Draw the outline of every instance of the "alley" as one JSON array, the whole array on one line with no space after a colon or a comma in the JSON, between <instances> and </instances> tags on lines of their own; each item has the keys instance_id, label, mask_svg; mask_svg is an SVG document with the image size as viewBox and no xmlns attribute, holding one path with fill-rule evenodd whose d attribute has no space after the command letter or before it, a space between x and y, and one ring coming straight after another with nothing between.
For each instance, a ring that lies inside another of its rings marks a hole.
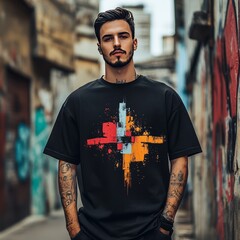
<instances>
[{"instance_id":1,"label":"alley","mask_svg":"<svg viewBox=\"0 0 240 240\"><path fill-rule=\"evenodd\" d=\"M136 39L138 44L133 56L135 77L134 81L143 76L170 86L177 92L172 95L184 103L189 114L201 146L203 153L193 156L190 151L189 158L188 182L185 190L189 199L178 212L174 227L174 240L240 240L240 59L240 0L195 0L170 0L155 6L154 2L159 4L160 0L138 0L134 1L120 0L0 0L0 240L69 240L63 213L60 209L61 203L58 190L58 161L42 153L45 147L60 109L69 102L70 109L66 108L66 114L59 114L67 121L60 126L63 133L54 144L59 145L63 135L68 139L63 141L72 156L78 156L79 168L78 180L82 191L105 196L101 191L107 189L106 183L111 185L110 197L122 196L124 200L125 188L129 193L130 179L136 187L129 196L134 198L136 206L148 195L140 195L139 192L155 194L159 191L143 191L145 186L157 186L153 172L162 172L155 178L166 184L164 167L168 166L166 161L162 166L162 149L169 151L178 141L185 149L184 143L178 140L180 136L189 140L189 127L178 127L184 122L178 119L186 111L172 101L166 101L170 91L157 92L157 88L147 91L148 85L141 85L142 90L138 94L132 84L125 84L126 90L107 84L105 66L109 66L103 57L102 49L97 47L101 42L94 28L94 22L99 12L107 10L110 6L127 8L133 13ZM67 97L72 91L87 85L84 89L90 90L89 86L97 86L93 93L79 94L79 106L75 107ZM125 80L118 81L116 75L116 83L129 83ZM171 2L169 10L165 11L165 5ZM111 205L110 198L106 194L107 203ZM175 153L184 154L177 147ZM155 42L163 49L160 53ZM77 114L71 114L72 107ZM167 23L167 18L172 18L171 22ZM106 92L109 96L99 96ZM142 143L136 139L145 139ZM177 136L170 137L170 132ZM148 183L148 176L153 179ZM161 35L155 35L161 30Z\"/></svg>"}]
</instances>

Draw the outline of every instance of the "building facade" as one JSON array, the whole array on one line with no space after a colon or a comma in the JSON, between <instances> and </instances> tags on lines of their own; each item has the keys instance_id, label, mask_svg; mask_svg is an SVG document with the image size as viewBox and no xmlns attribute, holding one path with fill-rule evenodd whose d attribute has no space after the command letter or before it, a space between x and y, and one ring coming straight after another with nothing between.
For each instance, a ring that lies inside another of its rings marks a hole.
<instances>
[{"instance_id":1,"label":"building facade","mask_svg":"<svg viewBox=\"0 0 240 240\"><path fill-rule=\"evenodd\" d=\"M152 58L150 48L150 44L151 36L150 31L151 27L151 14L147 12L144 6L145 5L139 4L141 5L123 5L123 8L125 8L129 10L133 13L136 32L135 33L136 37L138 40L138 47L134 54L134 59L135 63L140 63L147 60Z\"/></svg>"},{"instance_id":2,"label":"building facade","mask_svg":"<svg viewBox=\"0 0 240 240\"><path fill-rule=\"evenodd\" d=\"M240 6L238 0L226 0L222 1L216 0L198 0L194 1L186 0L175 0L176 26L176 38L177 64L182 67L177 73L177 77L185 79L182 91L188 95L188 103L203 149L203 154L195 157L191 162L191 171L193 202L193 215L196 239L210 239L233 240L240 239L240 233L238 229L240 224L240 173L239 169L240 163L240 96L239 73L240 26L239 18Z\"/></svg>"},{"instance_id":3,"label":"building facade","mask_svg":"<svg viewBox=\"0 0 240 240\"><path fill-rule=\"evenodd\" d=\"M77 41L92 42L93 36L76 35L76 18L78 10L82 7L89 10L92 19L96 16L95 12L98 7L98 1L90 1L92 5L87 4L82 1L68 0L48 0L44 1L32 0L2 0L0 4L0 196L0 231L10 226L31 214L45 214L59 207L61 203L58 196L57 179L57 162L42 154L47 139L60 107L69 93L87 81L91 80L99 75L99 62L95 59L81 58L81 64L78 63L79 57L74 47ZM83 28L90 23L80 20L78 27ZM80 72L85 74L77 74Z\"/></svg>"}]
</instances>

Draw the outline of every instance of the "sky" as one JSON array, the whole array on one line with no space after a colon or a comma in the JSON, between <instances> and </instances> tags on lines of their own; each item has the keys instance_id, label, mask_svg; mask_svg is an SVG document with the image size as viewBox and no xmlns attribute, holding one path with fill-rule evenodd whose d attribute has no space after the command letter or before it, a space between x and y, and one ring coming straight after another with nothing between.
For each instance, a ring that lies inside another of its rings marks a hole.
<instances>
[{"instance_id":1,"label":"sky","mask_svg":"<svg viewBox=\"0 0 240 240\"><path fill-rule=\"evenodd\" d=\"M146 11L146 12L151 13L151 19L152 23L151 32L151 52L153 55L157 55L161 54L162 49L162 45L161 38L164 35L173 35L174 33L174 6L173 4L174 0L167 0L169 1L163 0L100 0L100 11L106 11L104 10L112 9L118 6L125 5L144 4Z\"/></svg>"}]
</instances>

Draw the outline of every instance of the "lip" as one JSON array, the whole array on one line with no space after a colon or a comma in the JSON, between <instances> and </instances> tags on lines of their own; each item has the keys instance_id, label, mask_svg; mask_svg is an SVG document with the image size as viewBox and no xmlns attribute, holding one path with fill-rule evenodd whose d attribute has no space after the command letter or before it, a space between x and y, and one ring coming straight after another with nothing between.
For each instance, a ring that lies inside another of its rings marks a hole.
<instances>
[{"instance_id":1,"label":"lip","mask_svg":"<svg viewBox=\"0 0 240 240\"><path fill-rule=\"evenodd\" d=\"M122 51L117 50L113 52L112 55L120 55L125 53Z\"/></svg>"}]
</instances>

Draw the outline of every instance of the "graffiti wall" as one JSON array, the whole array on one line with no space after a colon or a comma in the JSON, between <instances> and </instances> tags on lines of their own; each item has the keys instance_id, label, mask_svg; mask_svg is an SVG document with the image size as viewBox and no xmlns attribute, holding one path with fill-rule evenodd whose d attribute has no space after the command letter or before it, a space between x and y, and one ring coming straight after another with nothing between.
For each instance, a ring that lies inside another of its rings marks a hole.
<instances>
[{"instance_id":1,"label":"graffiti wall","mask_svg":"<svg viewBox=\"0 0 240 240\"><path fill-rule=\"evenodd\" d=\"M194 117L197 128L200 129L199 135L202 145L204 151L202 156L196 158L193 164L194 188L194 218L195 222L197 239L212 239L227 240L240 239L239 224L240 226L240 172L239 168L240 158L240 98L239 71L239 54L240 46L238 14L240 9L239 6L240 1L229 0L227 1L215 1L215 20L214 29L215 33L214 44L208 44L202 48L197 64L196 77L196 81L192 92L193 96L192 113Z\"/></svg>"},{"instance_id":2,"label":"graffiti wall","mask_svg":"<svg viewBox=\"0 0 240 240\"><path fill-rule=\"evenodd\" d=\"M76 65L72 62L76 60L73 50L75 38L75 12L78 8L82 10L82 3L78 2L75 8L74 1L54 1L13 0L9 1L0 1L0 133L0 232L31 214L46 214L60 207L61 203L58 192L57 177L57 169L58 161L46 156L42 153L53 124L61 106L68 94L86 81L94 79L99 72L99 66L98 59L80 59ZM84 9L89 8L92 12L97 11L98 6L84 4ZM77 75L73 72L79 68L84 74ZM92 36L85 32L87 40L92 42ZM95 4L99 1L89 1Z\"/></svg>"},{"instance_id":3,"label":"graffiti wall","mask_svg":"<svg viewBox=\"0 0 240 240\"><path fill-rule=\"evenodd\" d=\"M0 229L1 229L13 223L26 216L30 213L30 194L29 190L30 182L30 116L30 80L18 74L10 68L5 68L4 71L6 80L4 89L2 89L0 117L1 133L1 152L0 156L1 168L1 183L0 190L2 194L1 201L2 208L1 209L1 214Z\"/></svg>"},{"instance_id":4,"label":"graffiti wall","mask_svg":"<svg viewBox=\"0 0 240 240\"><path fill-rule=\"evenodd\" d=\"M51 123L53 118L53 98L52 93L48 90L41 87L37 89L37 93L35 102L37 103L34 110L34 132L32 138L31 161L32 161L31 178L32 214L44 214L53 210L60 205L58 196L57 175L57 162L42 153L49 135Z\"/></svg>"}]
</instances>

